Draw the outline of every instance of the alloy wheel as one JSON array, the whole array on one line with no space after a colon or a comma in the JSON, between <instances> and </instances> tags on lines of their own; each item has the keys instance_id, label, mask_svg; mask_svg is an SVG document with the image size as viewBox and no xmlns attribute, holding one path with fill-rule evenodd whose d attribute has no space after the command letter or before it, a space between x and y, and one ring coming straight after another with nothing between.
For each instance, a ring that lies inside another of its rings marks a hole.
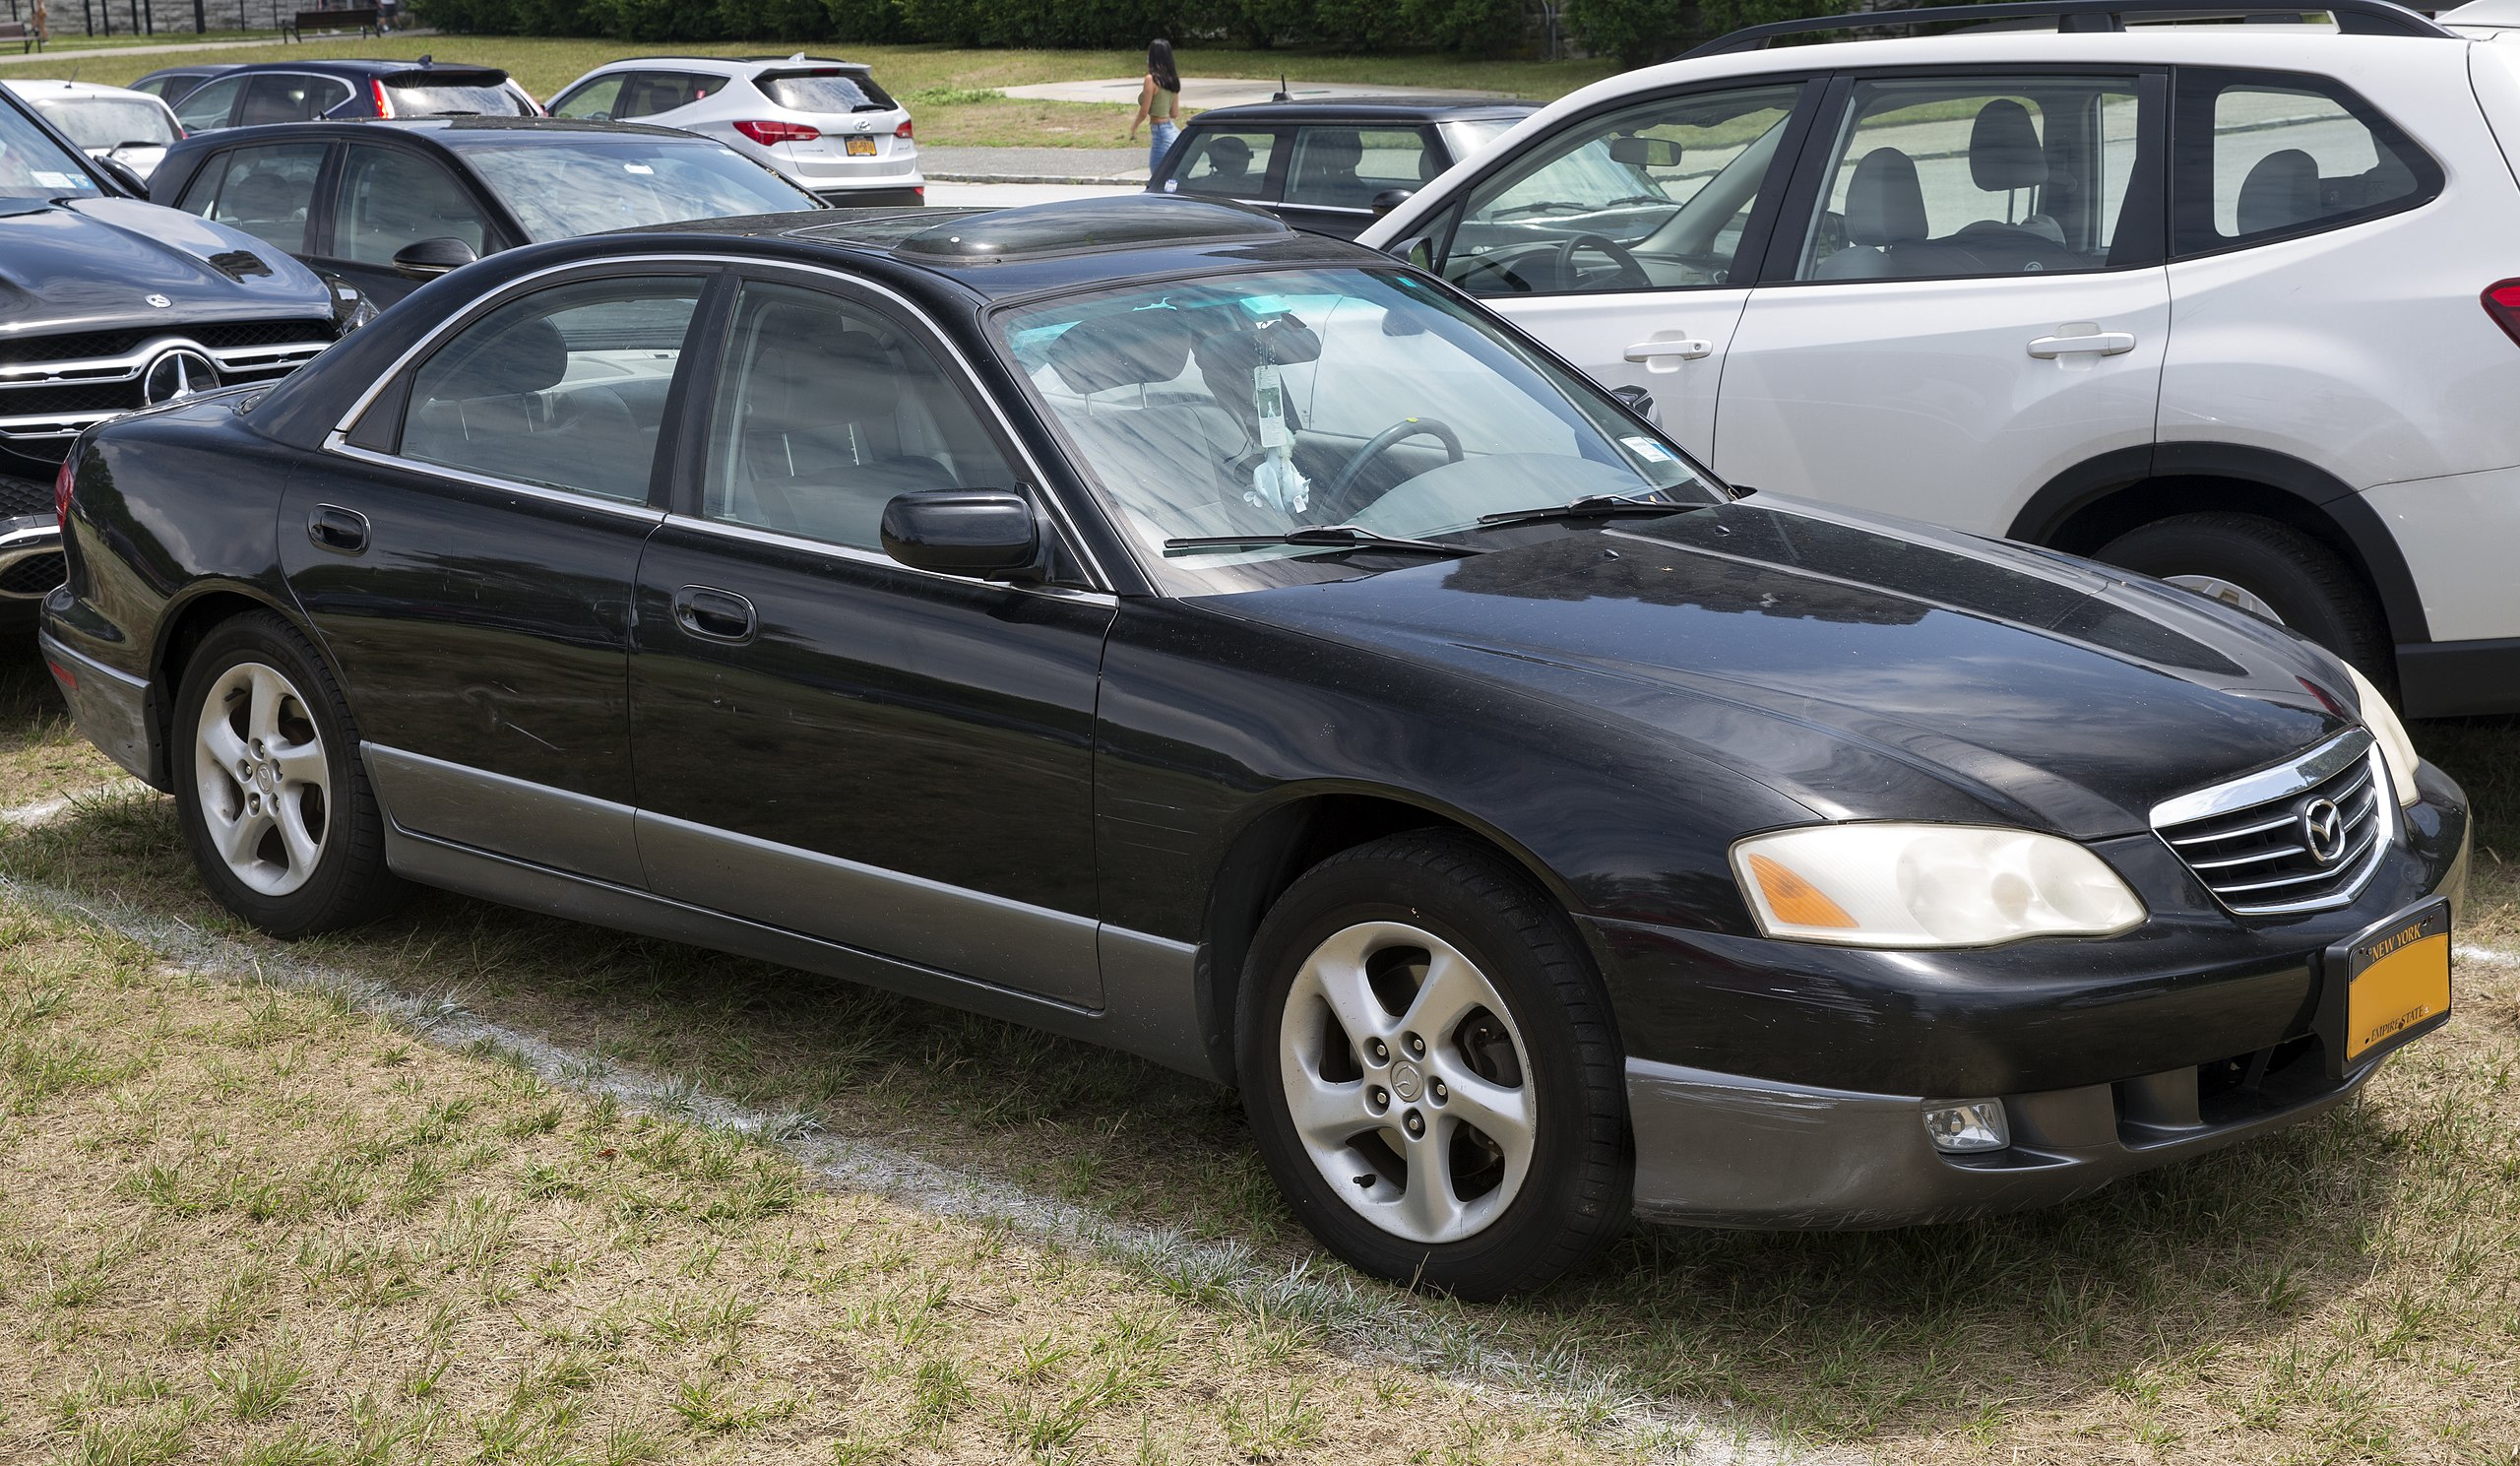
<instances>
[{"instance_id":1,"label":"alloy wheel","mask_svg":"<svg viewBox=\"0 0 2520 1466\"><path fill-rule=\"evenodd\" d=\"M195 772L203 821L214 849L236 879L255 892L270 897L287 895L305 884L318 866L331 825L331 768L304 695L284 674L264 663L238 663L221 673L204 701L196 734Z\"/></svg>"}]
</instances>

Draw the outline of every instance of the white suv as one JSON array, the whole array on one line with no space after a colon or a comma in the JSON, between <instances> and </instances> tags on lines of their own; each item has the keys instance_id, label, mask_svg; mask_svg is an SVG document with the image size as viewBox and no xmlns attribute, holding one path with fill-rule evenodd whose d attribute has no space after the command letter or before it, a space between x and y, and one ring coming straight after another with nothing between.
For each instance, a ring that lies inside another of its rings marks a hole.
<instances>
[{"instance_id":1,"label":"white suv","mask_svg":"<svg viewBox=\"0 0 2520 1466\"><path fill-rule=\"evenodd\" d=\"M554 117L599 120L634 120L690 131L716 138L833 203L853 207L923 205L924 191L910 113L860 65L797 54L782 58L656 57L627 59L597 68L555 95L548 109Z\"/></svg>"},{"instance_id":2,"label":"white suv","mask_svg":"<svg viewBox=\"0 0 2520 1466\"><path fill-rule=\"evenodd\" d=\"M2520 710L2520 46L2471 42L2382 0L2329 0L2332 24L2141 25L2147 14L2198 16L2194 0L2065 0L1766 26L1570 95L1442 176L1362 236L1431 266L1633 401L1738 484L1901 513L2074 551L2167 578L2282 620L2388 679L2417 716ZM1935 36L1755 48L1796 30L1961 19L1998 24ZM2232 17L2282 11L2244 4L2202 11Z\"/></svg>"}]
</instances>

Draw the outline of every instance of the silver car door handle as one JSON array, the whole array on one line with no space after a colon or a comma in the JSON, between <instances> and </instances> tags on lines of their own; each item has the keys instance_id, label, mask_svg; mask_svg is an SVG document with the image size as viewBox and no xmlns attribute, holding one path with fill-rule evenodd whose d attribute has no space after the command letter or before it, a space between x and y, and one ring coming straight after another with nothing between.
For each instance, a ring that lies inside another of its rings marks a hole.
<instances>
[{"instance_id":1,"label":"silver car door handle","mask_svg":"<svg viewBox=\"0 0 2520 1466\"><path fill-rule=\"evenodd\" d=\"M1711 342L1701 339L1648 341L1629 346L1623 351L1624 359L1630 362L1644 362L1655 358L1675 356L1687 359L1701 358L1711 354L1713 348Z\"/></svg>"},{"instance_id":2,"label":"silver car door handle","mask_svg":"<svg viewBox=\"0 0 2520 1466\"><path fill-rule=\"evenodd\" d=\"M2028 345L2028 353L2037 358L2051 359L2061 354L2080 352L2092 352L2104 355L2123 353L2132 350L2137 340L2132 334L2120 332L2099 332L2087 335L2065 336L2047 336L2033 340Z\"/></svg>"}]
</instances>

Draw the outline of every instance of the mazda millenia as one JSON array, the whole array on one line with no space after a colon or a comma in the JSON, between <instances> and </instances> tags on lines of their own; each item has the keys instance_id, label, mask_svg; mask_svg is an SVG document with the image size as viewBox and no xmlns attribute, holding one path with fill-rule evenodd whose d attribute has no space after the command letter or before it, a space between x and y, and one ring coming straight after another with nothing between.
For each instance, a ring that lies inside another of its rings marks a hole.
<instances>
[{"instance_id":1,"label":"mazda millenia","mask_svg":"<svg viewBox=\"0 0 2520 1466\"><path fill-rule=\"evenodd\" d=\"M1481 1297L1537 1285L1579 1263L1629 1217L1753 1227L1885 1227L2049 1202L2326 1111L2449 1012L2448 923L2465 881L2468 809L2366 681L2293 633L2190 594L2055 555L1833 508L1738 497L1613 398L1444 285L1399 264L1226 205L1146 196L990 213L789 216L535 244L440 279L284 383L204 396L90 430L64 472L70 581L45 604L43 648L86 734L175 800L205 883L234 913L281 936L361 921L409 881L791 964L1110 1045L1238 1087L1289 1206L1357 1267Z\"/></svg>"}]
</instances>

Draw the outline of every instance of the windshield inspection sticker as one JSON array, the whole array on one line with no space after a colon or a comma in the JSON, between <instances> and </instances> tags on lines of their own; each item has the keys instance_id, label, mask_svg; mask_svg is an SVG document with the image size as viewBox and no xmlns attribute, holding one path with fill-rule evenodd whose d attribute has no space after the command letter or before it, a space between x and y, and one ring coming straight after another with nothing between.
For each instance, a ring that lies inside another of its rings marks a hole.
<instances>
[{"instance_id":1,"label":"windshield inspection sticker","mask_svg":"<svg viewBox=\"0 0 2520 1466\"><path fill-rule=\"evenodd\" d=\"M69 174L44 170L33 170L32 175L36 183L43 187L54 188L66 188L82 186L85 181Z\"/></svg>"},{"instance_id":2,"label":"windshield inspection sticker","mask_svg":"<svg viewBox=\"0 0 2520 1466\"><path fill-rule=\"evenodd\" d=\"M1254 402L1258 440L1266 455L1254 470L1254 487L1243 495L1249 504L1292 516L1308 506L1309 484L1290 457L1293 438L1286 422L1284 394L1277 365L1264 364L1254 368Z\"/></svg>"},{"instance_id":3,"label":"windshield inspection sticker","mask_svg":"<svg viewBox=\"0 0 2520 1466\"><path fill-rule=\"evenodd\" d=\"M638 175L652 175L655 171L654 167L648 164L635 162L629 162L624 164L625 171Z\"/></svg>"},{"instance_id":4,"label":"windshield inspection sticker","mask_svg":"<svg viewBox=\"0 0 2520 1466\"><path fill-rule=\"evenodd\" d=\"M1636 456L1649 462L1667 463L1675 461L1673 455L1663 445L1649 438L1630 436L1619 440Z\"/></svg>"}]
</instances>

